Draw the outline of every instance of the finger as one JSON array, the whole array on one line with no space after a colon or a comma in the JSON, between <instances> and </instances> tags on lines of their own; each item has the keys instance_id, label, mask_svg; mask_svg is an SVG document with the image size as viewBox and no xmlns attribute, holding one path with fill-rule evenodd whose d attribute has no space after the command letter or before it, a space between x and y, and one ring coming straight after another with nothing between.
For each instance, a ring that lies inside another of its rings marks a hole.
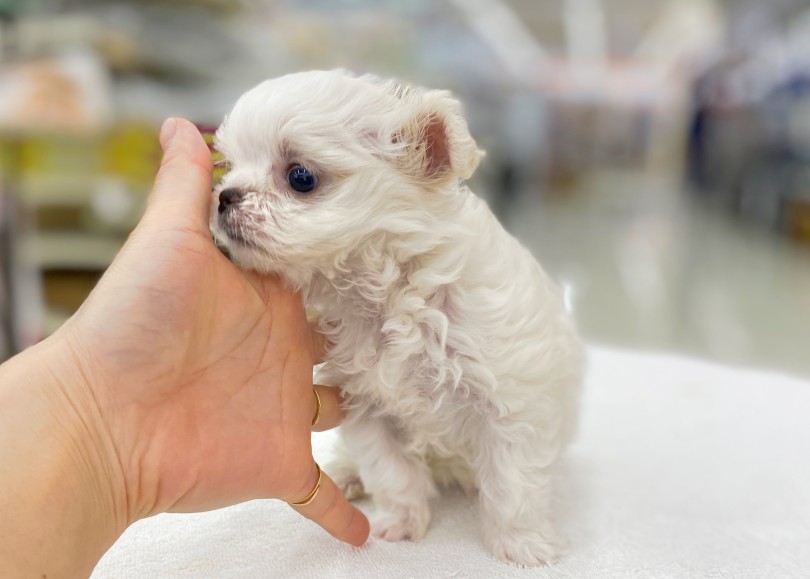
<instances>
[{"instance_id":1,"label":"finger","mask_svg":"<svg viewBox=\"0 0 810 579\"><path fill-rule=\"evenodd\" d=\"M212 159L208 148L196 127L187 120L170 118L162 126L160 139L164 154L149 200L146 213L146 220L170 223L175 227L181 226L207 234L208 228L212 172Z\"/></svg>"},{"instance_id":2,"label":"finger","mask_svg":"<svg viewBox=\"0 0 810 579\"><path fill-rule=\"evenodd\" d=\"M312 426L312 430L316 432L320 432L334 428L341 424L345 416L345 411L341 404L342 400L339 388L320 385L314 385L314 389L317 393L316 406L314 405L313 416L315 416L318 398L320 401L320 411L317 422Z\"/></svg>"},{"instance_id":3,"label":"finger","mask_svg":"<svg viewBox=\"0 0 810 579\"><path fill-rule=\"evenodd\" d=\"M310 504L302 506L292 506L296 511L317 524L337 539L358 547L365 543L369 535L370 529L368 519L361 511L349 503L332 480L326 473L322 473L320 489ZM317 481L317 470L315 467L310 479L311 483L310 490L314 487Z\"/></svg>"}]
</instances>

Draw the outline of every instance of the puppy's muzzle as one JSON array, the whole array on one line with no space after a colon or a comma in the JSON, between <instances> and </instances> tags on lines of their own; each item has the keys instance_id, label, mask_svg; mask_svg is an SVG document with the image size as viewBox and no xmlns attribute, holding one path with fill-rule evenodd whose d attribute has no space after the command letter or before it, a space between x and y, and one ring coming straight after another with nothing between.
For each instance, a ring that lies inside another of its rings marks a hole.
<instances>
[{"instance_id":1,"label":"puppy's muzzle","mask_svg":"<svg viewBox=\"0 0 810 579\"><path fill-rule=\"evenodd\" d=\"M223 214L228 209L239 205L244 196L244 192L242 190L235 188L227 188L220 192L218 210L219 214Z\"/></svg>"}]
</instances>

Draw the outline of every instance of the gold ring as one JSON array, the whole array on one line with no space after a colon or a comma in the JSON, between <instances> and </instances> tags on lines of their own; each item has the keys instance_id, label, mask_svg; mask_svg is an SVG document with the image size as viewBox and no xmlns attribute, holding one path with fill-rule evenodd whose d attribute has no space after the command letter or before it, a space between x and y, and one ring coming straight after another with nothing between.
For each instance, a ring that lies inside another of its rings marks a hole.
<instances>
[{"instance_id":1,"label":"gold ring","mask_svg":"<svg viewBox=\"0 0 810 579\"><path fill-rule=\"evenodd\" d=\"M313 391L315 396L316 402L316 411L311 423L311 426L315 426L319 420L321 412L321 400L317 389L313 386Z\"/></svg>"},{"instance_id":2,"label":"gold ring","mask_svg":"<svg viewBox=\"0 0 810 579\"><path fill-rule=\"evenodd\" d=\"M298 507L305 506L311 503L315 498L320 490L322 477L322 472L318 464L316 462L315 465L318 471L318 479L312 491L303 499L297 502L289 503L292 507Z\"/></svg>"}]
</instances>

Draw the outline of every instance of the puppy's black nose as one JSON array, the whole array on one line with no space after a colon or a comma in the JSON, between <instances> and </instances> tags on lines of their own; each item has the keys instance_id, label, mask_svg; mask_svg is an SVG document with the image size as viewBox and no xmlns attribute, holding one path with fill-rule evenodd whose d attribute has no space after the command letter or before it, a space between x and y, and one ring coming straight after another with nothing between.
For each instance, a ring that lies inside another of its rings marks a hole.
<instances>
[{"instance_id":1,"label":"puppy's black nose","mask_svg":"<svg viewBox=\"0 0 810 579\"><path fill-rule=\"evenodd\" d=\"M219 195L219 200L218 211L220 214L224 213L229 206L238 204L241 200L243 196L243 192L239 189L235 188L226 188Z\"/></svg>"}]
</instances>

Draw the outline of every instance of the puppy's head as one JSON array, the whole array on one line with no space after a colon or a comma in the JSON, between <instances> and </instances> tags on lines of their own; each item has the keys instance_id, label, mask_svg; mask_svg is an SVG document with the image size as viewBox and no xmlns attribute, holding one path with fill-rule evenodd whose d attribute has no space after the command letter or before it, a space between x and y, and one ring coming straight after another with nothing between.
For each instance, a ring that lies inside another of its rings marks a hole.
<instances>
[{"instance_id":1,"label":"puppy's head","mask_svg":"<svg viewBox=\"0 0 810 579\"><path fill-rule=\"evenodd\" d=\"M396 83L334 71L300 73L265 82L242 96L217 133L216 144L231 168L213 193L210 226L217 240L240 266L264 272L280 273L294 284L305 285L317 270L329 277L341 268L344 260L372 239L377 241L416 234L434 222L436 216L454 205L461 194L458 182L471 176L481 156L460 113L460 105L445 92L405 88Z\"/></svg>"}]
</instances>

